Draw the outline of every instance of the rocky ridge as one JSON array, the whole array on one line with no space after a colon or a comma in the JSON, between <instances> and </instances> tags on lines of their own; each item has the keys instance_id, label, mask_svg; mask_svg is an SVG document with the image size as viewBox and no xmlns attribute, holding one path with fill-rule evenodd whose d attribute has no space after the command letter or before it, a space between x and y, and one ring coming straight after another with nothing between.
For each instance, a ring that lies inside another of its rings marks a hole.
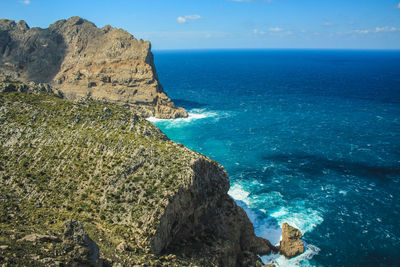
<instances>
[{"instance_id":1,"label":"rocky ridge","mask_svg":"<svg viewBox=\"0 0 400 267\"><path fill-rule=\"evenodd\" d=\"M253 227L246 214L227 194L229 183L227 173L219 164L168 139L160 130L125 107L88 99L84 101L72 102L50 93L47 89L37 90L37 84L30 85L9 81L15 90L0 93L0 246L0 262L9 265L77 265L82 264L104 266L121 264L128 266L144 265L151 266L262 266L259 256L277 251L267 240L255 236ZM16 88L29 88L21 93ZM8 87L4 81L2 88Z\"/></svg>"},{"instance_id":2,"label":"rocky ridge","mask_svg":"<svg viewBox=\"0 0 400 267\"><path fill-rule=\"evenodd\" d=\"M182 108L176 107L164 91L158 79L153 59L150 42L136 39L126 31L114 28L108 25L100 29L90 22L79 17L73 17L67 20L59 20L45 29L37 28L31 28L22 20L17 23L11 20L0 19L0 74L9 75L16 79L26 82L47 83L63 92L65 97L72 100L90 97L97 100L103 100L128 106L139 114L146 117L153 116L160 118L170 118L187 117L187 112Z\"/></svg>"}]
</instances>

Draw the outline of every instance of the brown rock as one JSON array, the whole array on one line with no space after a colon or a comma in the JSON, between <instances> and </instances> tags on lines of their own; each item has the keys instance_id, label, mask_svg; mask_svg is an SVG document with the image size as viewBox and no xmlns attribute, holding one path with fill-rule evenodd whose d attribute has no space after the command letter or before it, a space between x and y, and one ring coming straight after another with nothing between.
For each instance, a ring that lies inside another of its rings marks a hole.
<instances>
[{"instance_id":1,"label":"brown rock","mask_svg":"<svg viewBox=\"0 0 400 267\"><path fill-rule=\"evenodd\" d=\"M26 236L21 239L17 240L20 242L24 241L31 242L61 242L61 238L60 240L58 237L47 235L35 234L31 234Z\"/></svg>"},{"instance_id":2,"label":"brown rock","mask_svg":"<svg viewBox=\"0 0 400 267\"><path fill-rule=\"evenodd\" d=\"M65 97L71 100L85 98L89 95L92 99L105 100L123 105L127 104L134 110L144 116L155 116L159 118L169 118L188 117L187 112L182 108L176 107L169 97L167 96L159 82L153 60L150 42L136 39L126 31L109 26L99 29L92 23L79 17L73 17L69 19L57 21L47 29L35 28L30 29L25 22L21 21L17 24L11 20L0 20L0 73L6 74L24 82L29 81L44 83L49 83L62 91Z\"/></svg>"},{"instance_id":3,"label":"brown rock","mask_svg":"<svg viewBox=\"0 0 400 267\"><path fill-rule=\"evenodd\" d=\"M265 255L276 249L268 240L255 236L253 226L243 209L236 204L232 198L228 196L229 182L226 171L219 165L203 159L198 159L192 163L192 173L187 190L178 192L168 206L162 218L152 241L152 252L157 254L165 250L190 257L207 259L207 265L211 262L218 266L262 266L261 260L257 255Z\"/></svg>"},{"instance_id":4,"label":"brown rock","mask_svg":"<svg viewBox=\"0 0 400 267\"><path fill-rule=\"evenodd\" d=\"M288 258L291 258L296 256L304 252L304 244L301 240L302 236L301 231L296 228L293 227L286 223L285 222L282 226L282 239L279 246L279 251Z\"/></svg>"}]
</instances>

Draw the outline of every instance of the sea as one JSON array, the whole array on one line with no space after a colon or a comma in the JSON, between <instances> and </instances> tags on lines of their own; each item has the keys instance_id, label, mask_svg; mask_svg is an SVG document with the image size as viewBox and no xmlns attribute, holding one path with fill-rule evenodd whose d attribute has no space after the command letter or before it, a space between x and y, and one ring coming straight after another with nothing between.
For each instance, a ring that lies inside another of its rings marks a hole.
<instances>
[{"instance_id":1,"label":"sea","mask_svg":"<svg viewBox=\"0 0 400 267\"><path fill-rule=\"evenodd\" d=\"M254 225L256 234L278 244L281 237L281 225L286 222L302 231L306 250L303 254L289 260L280 255L262 256L264 263L273 263L277 266L400 266L400 51L354 50L194 50L172 51L155 51L155 63L160 81L167 93L177 105L186 108L190 114L188 118L172 120L149 119L172 139L221 163L228 172L230 179L230 195L247 213Z\"/></svg>"}]
</instances>

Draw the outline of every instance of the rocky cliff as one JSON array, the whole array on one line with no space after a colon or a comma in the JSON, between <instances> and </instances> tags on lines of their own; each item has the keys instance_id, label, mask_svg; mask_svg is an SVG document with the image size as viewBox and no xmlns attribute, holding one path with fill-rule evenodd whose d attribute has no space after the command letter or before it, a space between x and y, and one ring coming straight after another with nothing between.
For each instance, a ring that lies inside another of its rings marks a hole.
<instances>
[{"instance_id":1,"label":"rocky cliff","mask_svg":"<svg viewBox=\"0 0 400 267\"><path fill-rule=\"evenodd\" d=\"M71 102L53 94L52 89L38 84L25 84L5 79L0 85L0 174L0 263L28 266L43 265L95 265L104 266L122 264L126 266L140 265L151 266L256 266L262 265L257 255L265 255L276 249L266 240L255 236L253 227L245 213L227 194L229 183L227 173L219 164L168 139L160 130L125 107L115 104L89 100Z\"/></svg>"},{"instance_id":2,"label":"rocky cliff","mask_svg":"<svg viewBox=\"0 0 400 267\"><path fill-rule=\"evenodd\" d=\"M144 116L155 116L159 118L171 118L186 117L187 113L184 109L176 107L166 94L158 80L153 60L150 42L136 39L126 31L108 26L99 29L93 23L78 17L73 17L67 20L60 20L51 25L47 29L31 28L23 21L16 23L12 20L0 19L0 73L11 76L19 80L48 83L54 87L61 90L67 99L73 99L90 98L98 100L103 100L129 106L138 113Z\"/></svg>"}]
</instances>

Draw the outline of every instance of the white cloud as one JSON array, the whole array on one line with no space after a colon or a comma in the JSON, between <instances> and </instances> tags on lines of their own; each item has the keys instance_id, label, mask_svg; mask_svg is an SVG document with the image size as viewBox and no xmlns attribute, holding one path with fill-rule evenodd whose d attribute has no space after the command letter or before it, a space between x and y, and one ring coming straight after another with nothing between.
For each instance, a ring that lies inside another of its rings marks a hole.
<instances>
[{"instance_id":1,"label":"white cloud","mask_svg":"<svg viewBox=\"0 0 400 267\"><path fill-rule=\"evenodd\" d=\"M393 32L400 31L400 28L386 26L384 27L377 27L374 29L353 30L351 33L363 34L376 33L389 32Z\"/></svg>"},{"instance_id":2,"label":"white cloud","mask_svg":"<svg viewBox=\"0 0 400 267\"><path fill-rule=\"evenodd\" d=\"M387 27L376 27L375 32L393 32L399 30L400 30L400 29L394 27L390 27L386 26Z\"/></svg>"},{"instance_id":3,"label":"white cloud","mask_svg":"<svg viewBox=\"0 0 400 267\"><path fill-rule=\"evenodd\" d=\"M31 3L30 0L23 0L22 3L26 5L29 5Z\"/></svg>"},{"instance_id":4,"label":"white cloud","mask_svg":"<svg viewBox=\"0 0 400 267\"><path fill-rule=\"evenodd\" d=\"M188 15L184 17L191 20L193 20L200 19L202 17L199 15Z\"/></svg>"},{"instance_id":5,"label":"white cloud","mask_svg":"<svg viewBox=\"0 0 400 267\"><path fill-rule=\"evenodd\" d=\"M279 27L270 27L269 30L271 32L279 32L283 31L283 29Z\"/></svg>"},{"instance_id":6,"label":"white cloud","mask_svg":"<svg viewBox=\"0 0 400 267\"><path fill-rule=\"evenodd\" d=\"M256 35L265 35L266 33L267 32L257 29L253 29L253 34Z\"/></svg>"},{"instance_id":7,"label":"white cloud","mask_svg":"<svg viewBox=\"0 0 400 267\"><path fill-rule=\"evenodd\" d=\"M363 34L367 34L371 32L370 30L354 30L354 33Z\"/></svg>"},{"instance_id":8,"label":"white cloud","mask_svg":"<svg viewBox=\"0 0 400 267\"><path fill-rule=\"evenodd\" d=\"M177 19L178 23L186 23L187 21L187 19L183 17L179 16Z\"/></svg>"},{"instance_id":9,"label":"white cloud","mask_svg":"<svg viewBox=\"0 0 400 267\"><path fill-rule=\"evenodd\" d=\"M397 6L397 8L399 8L400 10L400 2Z\"/></svg>"},{"instance_id":10,"label":"white cloud","mask_svg":"<svg viewBox=\"0 0 400 267\"><path fill-rule=\"evenodd\" d=\"M177 18L177 22L182 24L185 23L189 22L191 20L197 20L203 18L199 15L187 15L185 16L180 16Z\"/></svg>"},{"instance_id":11,"label":"white cloud","mask_svg":"<svg viewBox=\"0 0 400 267\"><path fill-rule=\"evenodd\" d=\"M331 22L327 22L323 23L323 27L324 26L328 27L335 26L335 23Z\"/></svg>"}]
</instances>

